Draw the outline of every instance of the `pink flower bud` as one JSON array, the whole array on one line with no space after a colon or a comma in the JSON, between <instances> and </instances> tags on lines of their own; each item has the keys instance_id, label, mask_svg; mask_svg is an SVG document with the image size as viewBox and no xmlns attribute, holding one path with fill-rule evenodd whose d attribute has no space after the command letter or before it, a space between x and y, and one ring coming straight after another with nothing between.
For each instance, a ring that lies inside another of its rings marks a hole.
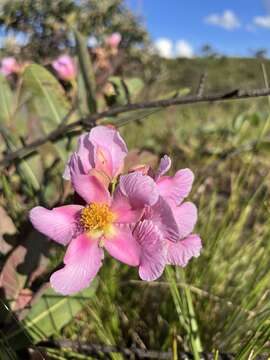
<instances>
[{"instance_id":1,"label":"pink flower bud","mask_svg":"<svg viewBox=\"0 0 270 360\"><path fill-rule=\"evenodd\" d=\"M63 80L68 81L75 79L76 75L76 68L74 60L68 55L63 55L59 57L54 61L53 61L52 65L55 70L60 78Z\"/></svg>"},{"instance_id":2,"label":"pink flower bud","mask_svg":"<svg viewBox=\"0 0 270 360\"><path fill-rule=\"evenodd\" d=\"M1 60L1 63L0 72L6 76L7 76L13 73L17 73L19 72L21 68L20 66L17 62L15 58L11 57L6 57Z\"/></svg>"},{"instance_id":3,"label":"pink flower bud","mask_svg":"<svg viewBox=\"0 0 270 360\"><path fill-rule=\"evenodd\" d=\"M119 45L122 39L122 37L120 33L116 32L112 34L106 39L106 41L107 45L111 47L112 48L118 48Z\"/></svg>"}]
</instances>

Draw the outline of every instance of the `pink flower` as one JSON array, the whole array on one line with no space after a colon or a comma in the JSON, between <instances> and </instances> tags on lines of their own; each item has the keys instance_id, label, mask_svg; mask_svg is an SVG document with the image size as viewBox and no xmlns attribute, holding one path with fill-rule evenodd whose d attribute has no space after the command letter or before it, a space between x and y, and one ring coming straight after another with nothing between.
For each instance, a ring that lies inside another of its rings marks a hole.
<instances>
[{"instance_id":1,"label":"pink flower","mask_svg":"<svg viewBox=\"0 0 270 360\"><path fill-rule=\"evenodd\" d=\"M106 41L107 45L111 47L112 48L118 48L119 45L122 39L122 37L120 33L118 32L114 32L116 33L113 33L109 36L107 37Z\"/></svg>"},{"instance_id":2,"label":"pink flower","mask_svg":"<svg viewBox=\"0 0 270 360\"><path fill-rule=\"evenodd\" d=\"M76 68L74 60L68 55L63 55L59 57L51 64L57 73L60 79L67 81L71 81L75 79L76 75Z\"/></svg>"},{"instance_id":3,"label":"pink flower","mask_svg":"<svg viewBox=\"0 0 270 360\"><path fill-rule=\"evenodd\" d=\"M75 190L86 202L86 206L74 205L63 206L49 210L39 206L30 210L30 220L36 229L53 240L63 245L68 245L67 251L64 258L64 267L52 274L50 281L52 286L56 291L66 295L77 292L88 286L100 269L104 255L103 247L114 258L131 266L139 266L141 248L133 235L132 229L142 216L145 205L151 206L157 201L158 191L155 183L152 178L137 172L120 177L119 183L112 197L106 188L93 176L86 174L77 174L71 170L71 180Z\"/></svg>"},{"instance_id":4,"label":"pink flower","mask_svg":"<svg viewBox=\"0 0 270 360\"><path fill-rule=\"evenodd\" d=\"M78 175L82 175L89 174L93 168L94 169L108 178L109 182L118 176L122 172L124 165L124 160L128 151L125 143L118 131L112 128L104 126L97 126L90 131L90 133L85 133L79 137L77 151L72 155L65 169L63 176L66 180L69 180L71 171L78 173Z\"/></svg>"},{"instance_id":5,"label":"pink flower","mask_svg":"<svg viewBox=\"0 0 270 360\"><path fill-rule=\"evenodd\" d=\"M7 76L13 73L17 73L19 72L21 68L19 64L18 64L16 59L12 57L6 57L1 60L1 63L0 72L6 76Z\"/></svg>"},{"instance_id":6,"label":"pink flower","mask_svg":"<svg viewBox=\"0 0 270 360\"><path fill-rule=\"evenodd\" d=\"M143 219L136 228L134 234L141 247L141 256L139 268L139 273L141 278L148 281L156 279L161 275L166 264L178 265L182 267L186 266L189 261L192 257L198 257L202 246L200 237L192 232L197 220L197 210L195 205L190 202L182 202L188 195L191 189L194 177L193 172L189 169L184 169L180 170L173 176L164 176L171 166L171 161L169 157L165 155L161 160L159 168L154 176L160 195L158 200L153 206L147 206Z\"/></svg>"}]
</instances>

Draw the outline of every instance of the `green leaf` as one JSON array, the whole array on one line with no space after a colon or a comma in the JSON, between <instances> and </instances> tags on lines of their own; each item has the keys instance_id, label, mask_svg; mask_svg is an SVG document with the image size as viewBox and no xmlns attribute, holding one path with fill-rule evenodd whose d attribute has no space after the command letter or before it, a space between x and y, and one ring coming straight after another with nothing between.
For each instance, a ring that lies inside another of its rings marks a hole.
<instances>
[{"instance_id":1,"label":"green leaf","mask_svg":"<svg viewBox=\"0 0 270 360\"><path fill-rule=\"evenodd\" d=\"M63 88L54 76L42 66L36 64L32 64L27 67L23 74L23 89L22 94L26 93L30 96L30 100L28 102L28 106L36 113L37 117L40 121L41 126L44 132L47 134L56 129L64 120L67 115L70 111L71 107L67 99ZM66 148L66 140L59 140L56 144L57 150L63 161L66 161L67 157Z\"/></svg>"},{"instance_id":2,"label":"green leaf","mask_svg":"<svg viewBox=\"0 0 270 360\"><path fill-rule=\"evenodd\" d=\"M0 124L4 125L5 126L9 126L11 123L13 111L14 100L13 95L8 82L4 75L0 74L0 110L1 108L0 115Z\"/></svg>"},{"instance_id":3,"label":"green leaf","mask_svg":"<svg viewBox=\"0 0 270 360\"><path fill-rule=\"evenodd\" d=\"M32 158L25 160L22 159L18 164L17 168L18 172L30 186L32 186L34 190L40 190L40 184L42 180L42 170L40 162L40 156L33 156ZM23 146L22 142L18 136L12 133L6 128L0 126L0 131L6 144L7 149L12 152L15 151Z\"/></svg>"},{"instance_id":4,"label":"green leaf","mask_svg":"<svg viewBox=\"0 0 270 360\"><path fill-rule=\"evenodd\" d=\"M63 296L58 294L51 288L47 288L41 297L37 298L32 305L31 309L23 319L23 320L16 324L15 329L8 333L2 341L2 343L7 342L15 349L18 349L46 339L54 334L56 334L66 325L70 322L83 307L86 302L92 297L96 290L98 282L95 280L90 287L73 296Z\"/></svg>"}]
</instances>

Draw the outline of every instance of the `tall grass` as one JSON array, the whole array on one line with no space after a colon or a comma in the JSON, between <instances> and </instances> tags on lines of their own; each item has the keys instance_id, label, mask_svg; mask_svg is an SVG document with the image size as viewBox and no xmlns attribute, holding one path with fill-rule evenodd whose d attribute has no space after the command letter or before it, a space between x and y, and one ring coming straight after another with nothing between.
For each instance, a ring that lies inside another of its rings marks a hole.
<instances>
[{"instance_id":1,"label":"tall grass","mask_svg":"<svg viewBox=\"0 0 270 360\"><path fill-rule=\"evenodd\" d=\"M190 198L199 207L199 221L195 230L202 236L203 250L200 257L192 260L184 270L169 267L161 279L153 283L139 282L136 270L121 266L112 260L106 259L105 265L100 274L101 281L95 299L90 299L80 321L83 337L87 341L160 350L174 349L192 351L195 359L199 359L200 350L236 353L236 359L255 359L256 355L270 352L270 309L269 305L270 273L269 263L270 253L270 223L268 133L269 129L264 129L267 118L267 104L262 101L243 104L231 104L225 107L209 106L162 111L152 115L141 124L131 124L121 129L130 147L141 147L155 154L169 153L172 157L174 169L190 166L196 174L195 186ZM65 336L74 338L78 332L78 319L64 330ZM122 358L119 353L115 358Z\"/></svg>"}]
</instances>

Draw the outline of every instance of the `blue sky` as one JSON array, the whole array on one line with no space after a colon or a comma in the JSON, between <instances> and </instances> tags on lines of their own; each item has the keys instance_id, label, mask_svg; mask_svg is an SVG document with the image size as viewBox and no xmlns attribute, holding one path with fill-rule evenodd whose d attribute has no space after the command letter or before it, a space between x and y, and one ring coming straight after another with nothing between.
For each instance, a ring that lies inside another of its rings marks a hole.
<instances>
[{"instance_id":1,"label":"blue sky","mask_svg":"<svg viewBox=\"0 0 270 360\"><path fill-rule=\"evenodd\" d=\"M143 17L143 21L150 34L151 38L161 44L160 47L165 49L165 55L172 56L177 53L177 42L178 44L178 53L187 53L187 55L199 52L203 44L211 44L213 48L222 53L230 55L246 56L250 55L252 50L263 48L269 50L268 54L270 55L270 0L189 0L185 1L181 0L126 0L127 5L139 15ZM167 40L167 42L160 43L160 39Z\"/></svg>"}]
</instances>

